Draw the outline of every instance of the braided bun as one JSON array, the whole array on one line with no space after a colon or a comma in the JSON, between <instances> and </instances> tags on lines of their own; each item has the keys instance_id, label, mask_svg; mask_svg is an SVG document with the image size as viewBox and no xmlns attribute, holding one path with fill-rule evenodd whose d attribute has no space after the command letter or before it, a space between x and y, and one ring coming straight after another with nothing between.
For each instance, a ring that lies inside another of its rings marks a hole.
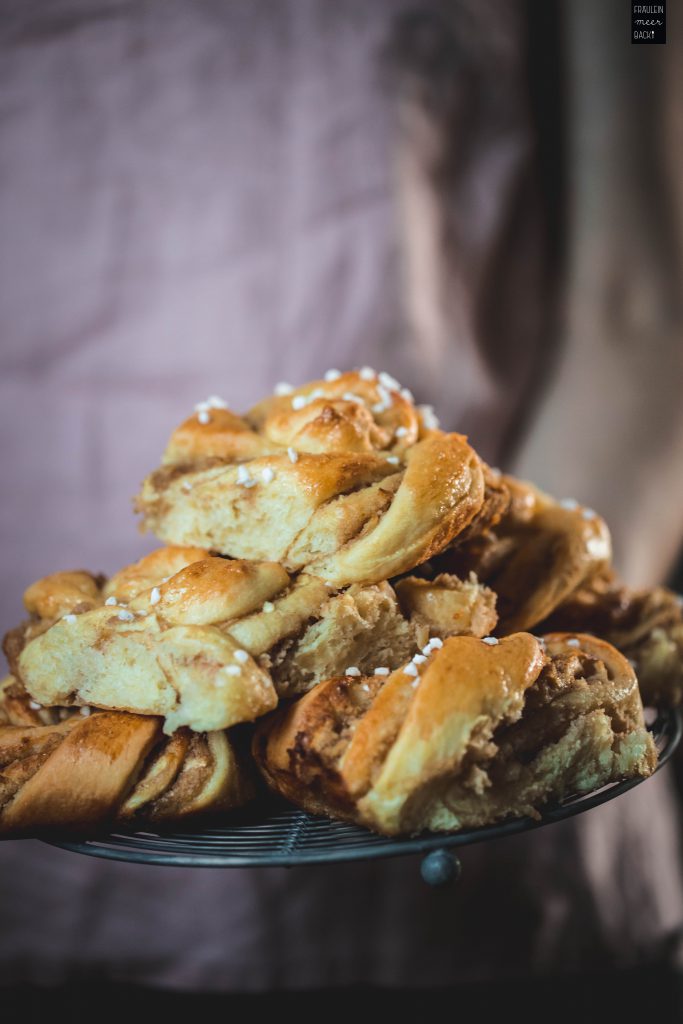
<instances>
[{"instance_id":1,"label":"braided bun","mask_svg":"<svg viewBox=\"0 0 683 1024\"><path fill-rule=\"evenodd\" d=\"M610 534L604 520L592 510L581 507L575 502L558 502L531 485L505 476L504 483L511 496L510 507L497 524L458 542L435 563L437 567L460 576L474 572L479 580L492 588L498 597L499 634L534 628L545 619L585 582L605 570L611 558Z\"/></svg>"},{"instance_id":2,"label":"braided bun","mask_svg":"<svg viewBox=\"0 0 683 1024\"><path fill-rule=\"evenodd\" d=\"M115 712L96 712L86 717L66 711L64 716L56 714L57 709L38 709L11 677L1 685L0 715L0 834L33 834L52 827L80 829L120 822L137 825L184 820L191 816L222 812L245 803L254 793L253 783L228 735L224 732L194 733L182 728L170 738L163 737L160 718ZM52 712L53 722L46 725L42 716Z\"/></svg>"},{"instance_id":3,"label":"braided bun","mask_svg":"<svg viewBox=\"0 0 683 1024\"><path fill-rule=\"evenodd\" d=\"M528 634L518 633L499 641L452 637L388 677L330 679L289 707L279 710L258 725L253 744L255 759L272 789L308 810L356 821L385 834L417 833L423 829L450 831L465 826L480 826L510 815L534 814L548 800L590 790L618 779L651 773L656 765L656 751L645 726L635 675L627 661L610 645L588 636L551 635L544 645Z\"/></svg>"},{"instance_id":4,"label":"braided bun","mask_svg":"<svg viewBox=\"0 0 683 1024\"><path fill-rule=\"evenodd\" d=\"M484 502L484 466L463 436L426 428L421 415L406 394L352 372L332 381L314 382L286 396L266 400L241 419L225 409L202 410L173 433L160 469L146 479L137 503L146 527L163 540L202 546L232 557L278 561L290 572L304 570L342 588L353 583L376 583L406 572L436 554L473 522Z\"/></svg>"},{"instance_id":5,"label":"braided bun","mask_svg":"<svg viewBox=\"0 0 683 1024\"><path fill-rule=\"evenodd\" d=\"M88 602L58 619L35 617L6 636L5 647L12 671L39 704L63 707L86 705L164 717L167 733L184 725L199 731L214 731L257 718L275 707L278 697L298 694L351 666L368 672L379 663L394 669L413 654L434 629L445 635L468 632L482 635L495 625L494 596L474 581L464 583L446 575L433 587L427 600L422 582L406 578L401 583L403 611L390 584L354 585L338 593L320 578L304 574L292 579L278 563L241 561L209 556L203 550L171 547L156 551L121 571L90 594ZM41 580L39 588L49 611L64 606L65 573ZM422 601L411 598L411 586L420 588Z\"/></svg>"}]
</instances>

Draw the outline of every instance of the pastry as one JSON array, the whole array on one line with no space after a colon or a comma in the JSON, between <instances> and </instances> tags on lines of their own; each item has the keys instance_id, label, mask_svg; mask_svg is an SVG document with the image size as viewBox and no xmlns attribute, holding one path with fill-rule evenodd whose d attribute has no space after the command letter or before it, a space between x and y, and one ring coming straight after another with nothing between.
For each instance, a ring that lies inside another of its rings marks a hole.
<instances>
[{"instance_id":1,"label":"pastry","mask_svg":"<svg viewBox=\"0 0 683 1024\"><path fill-rule=\"evenodd\" d=\"M312 383L285 396L272 396L241 418L214 402L184 423L171 438L160 469L146 479L137 502L145 527L168 543L197 545L234 558L277 561L289 572L305 571L340 588L355 583L378 583L409 571L438 552L473 523L485 504L484 465L463 436L425 427L425 419L404 391L362 371Z\"/></svg>"},{"instance_id":2,"label":"pastry","mask_svg":"<svg viewBox=\"0 0 683 1024\"><path fill-rule=\"evenodd\" d=\"M683 600L665 586L635 590L624 585L611 573L604 573L595 577L568 598L547 621L547 629L577 629L604 637L630 659L636 672L644 702L652 706L680 706L683 702Z\"/></svg>"},{"instance_id":3,"label":"pastry","mask_svg":"<svg viewBox=\"0 0 683 1024\"><path fill-rule=\"evenodd\" d=\"M0 835L27 834L54 826L81 829L125 823L138 827L236 807L252 793L252 780L238 742L253 732L252 756L271 789L300 806L393 835L481 826L510 816L535 815L546 803L654 771L658 757L645 725L634 665L648 701L683 702L683 617L679 601L664 588L634 594L613 576L609 531L599 515L571 501L556 501L533 486L487 467L462 435L440 431L431 411L387 375L365 369L344 374L335 371L298 389L284 387L240 417L213 396L172 434L160 467L146 479L136 503L146 527L167 544L107 578L81 570L51 574L28 588L24 598L29 618L4 638L12 678L0 685Z\"/></svg>"},{"instance_id":4,"label":"pastry","mask_svg":"<svg viewBox=\"0 0 683 1024\"><path fill-rule=\"evenodd\" d=\"M338 593L320 579L303 573L293 580L277 563L248 562L209 556L205 549L169 547L151 553L106 581L85 573L59 573L33 584L27 591L27 606L33 617L6 637L5 647L11 670L35 700L46 706L84 705L163 716L168 734L184 725L198 731L220 730L256 718L274 708L279 696L292 696L353 665L363 672L379 661L393 669L409 658L432 632L486 634L495 623L495 597L486 588L446 576L431 585L407 577L399 584L404 613L390 584L354 585ZM420 597L410 596L416 587Z\"/></svg>"},{"instance_id":5,"label":"pastry","mask_svg":"<svg viewBox=\"0 0 683 1024\"><path fill-rule=\"evenodd\" d=\"M63 709L45 709L38 707L12 678L4 681L0 694L0 835L32 835L51 828L81 830L120 824L136 827L183 821L194 816L222 813L245 803L254 793L253 777L230 737L226 732L193 733L183 728L169 738L163 735L161 718L117 712L96 712L84 714Z\"/></svg>"},{"instance_id":6,"label":"pastry","mask_svg":"<svg viewBox=\"0 0 683 1024\"><path fill-rule=\"evenodd\" d=\"M498 634L503 635L515 631L532 629L544 620L576 590L605 569L611 558L611 540L605 521L593 511L573 501L556 501L532 485L506 476L504 482L511 497L510 506L497 523L478 532L458 538L441 557L433 560L436 572L440 568L461 577L473 572L497 594Z\"/></svg>"},{"instance_id":7,"label":"pastry","mask_svg":"<svg viewBox=\"0 0 683 1024\"><path fill-rule=\"evenodd\" d=\"M332 678L289 706L280 709L257 725L252 752L270 788L307 810L353 821L385 834L413 834L424 830L447 831L484 825L505 817L535 814L546 802L591 790L620 779L651 774L656 765L656 751L645 726L636 677L627 660L610 645L593 637L554 633L541 641L523 632L502 639L462 637L430 642L418 657L390 675Z\"/></svg>"}]
</instances>

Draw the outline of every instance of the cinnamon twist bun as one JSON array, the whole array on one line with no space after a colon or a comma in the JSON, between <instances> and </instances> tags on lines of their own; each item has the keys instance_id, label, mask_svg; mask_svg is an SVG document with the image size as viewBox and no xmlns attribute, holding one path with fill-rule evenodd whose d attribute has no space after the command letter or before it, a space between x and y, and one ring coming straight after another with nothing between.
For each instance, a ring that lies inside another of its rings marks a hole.
<instances>
[{"instance_id":1,"label":"cinnamon twist bun","mask_svg":"<svg viewBox=\"0 0 683 1024\"><path fill-rule=\"evenodd\" d=\"M462 577L473 571L479 580L492 588L498 597L499 635L534 628L544 620L576 590L606 568L611 558L611 540L607 526L599 515L573 501L558 502L531 485L507 476L502 478L511 498L510 506L497 523L476 533L457 538L452 547L434 562L435 571L441 569Z\"/></svg>"},{"instance_id":2,"label":"cinnamon twist bun","mask_svg":"<svg viewBox=\"0 0 683 1024\"><path fill-rule=\"evenodd\" d=\"M86 717L68 711L58 716L55 709L37 709L15 680L5 680L0 701L0 835L28 835L52 828L79 830L118 823L141 825L182 821L188 817L223 812L245 803L254 793L253 778L226 732L193 733L183 728L169 738L163 735L160 718L117 712L96 712ZM53 721L45 723L46 711Z\"/></svg>"},{"instance_id":3,"label":"cinnamon twist bun","mask_svg":"<svg viewBox=\"0 0 683 1024\"><path fill-rule=\"evenodd\" d=\"M160 469L146 479L137 502L145 526L166 542L197 545L234 558L276 561L290 572L303 570L341 587L356 583L377 583L408 571L440 551L472 523L485 502L484 466L463 436L429 428L407 393L360 372L309 384L287 395L268 399L241 418L224 408L202 408L172 435Z\"/></svg>"},{"instance_id":4,"label":"cinnamon twist bun","mask_svg":"<svg viewBox=\"0 0 683 1024\"><path fill-rule=\"evenodd\" d=\"M635 590L624 585L609 572L593 578L556 609L544 625L547 629L580 630L602 636L620 650L633 663L643 699L650 706L680 706L683 702L683 602L680 597L665 587Z\"/></svg>"},{"instance_id":5,"label":"cinnamon twist bun","mask_svg":"<svg viewBox=\"0 0 683 1024\"><path fill-rule=\"evenodd\" d=\"M275 707L278 697L298 694L353 665L363 672L380 663L394 669L413 654L431 632L486 634L495 624L495 597L473 580L464 582L445 576L432 586L407 577L399 584L403 611L389 583L350 587L339 593L318 577L301 574L293 580L279 564L210 557L204 549L170 547L156 551L89 590L88 603L76 603L69 574L58 573L29 588L33 617L4 638L10 669L36 701L45 706L91 706L165 717L167 733L185 725L198 731L213 731L256 718ZM43 604L34 603L36 589L43 595ZM51 615L40 619L40 609Z\"/></svg>"},{"instance_id":6,"label":"cinnamon twist bun","mask_svg":"<svg viewBox=\"0 0 683 1024\"><path fill-rule=\"evenodd\" d=\"M257 726L253 744L254 757L271 789L310 811L352 820L385 834L417 833L422 830L447 831L489 823L507 816L534 815L547 801L590 790L619 779L652 773L656 765L656 750L645 728L636 678L628 662L612 646L592 637L555 634L542 641L521 632L498 641L461 637L446 639L441 646L429 645L420 657L388 676L330 678L291 706L280 709Z\"/></svg>"}]
</instances>

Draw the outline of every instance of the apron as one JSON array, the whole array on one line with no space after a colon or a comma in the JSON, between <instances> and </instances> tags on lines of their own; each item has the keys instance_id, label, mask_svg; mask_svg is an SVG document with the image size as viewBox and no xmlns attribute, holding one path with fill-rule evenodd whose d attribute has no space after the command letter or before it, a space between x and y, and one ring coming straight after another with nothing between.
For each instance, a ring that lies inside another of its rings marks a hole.
<instances>
[{"instance_id":1,"label":"apron","mask_svg":"<svg viewBox=\"0 0 683 1024\"><path fill-rule=\"evenodd\" d=\"M241 412L283 380L301 384L330 368L368 365L387 370L436 408L444 426L467 432L485 459L520 464L543 485L547 480L523 439L539 380L557 348L556 253L548 233L522 56L523 7L507 2L444 4L435 24L432 5L391 0L254 4L250 1L94 4L34 3L29 14L15 9L2 44L2 224L3 335L0 386L4 432L2 625L8 629L21 619L20 594L31 581L56 569L84 567L110 573L157 545L136 532L129 499L158 460L170 430L207 394L219 393ZM0 983L59 984L76 977L205 991L252 991L364 984L415 987L662 962L676 951L683 915L676 808L666 773L615 802L551 828L466 849L461 882L438 893L423 885L416 859L282 870L184 870L109 863L72 855L32 841L0 843ZM420 53L446 77L424 85ZM592 490L576 466L577 486Z\"/></svg>"}]
</instances>

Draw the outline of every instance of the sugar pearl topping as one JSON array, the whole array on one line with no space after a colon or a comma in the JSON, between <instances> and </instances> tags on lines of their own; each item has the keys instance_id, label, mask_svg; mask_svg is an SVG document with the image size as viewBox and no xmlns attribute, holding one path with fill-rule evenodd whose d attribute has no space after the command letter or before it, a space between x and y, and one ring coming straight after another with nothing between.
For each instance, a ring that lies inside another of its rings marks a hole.
<instances>
[{"instance_id":1,"label":"sugar pearl topping","mask_svg":"<svg viewBox=\"0 0 683 1024\"><path fill-rule=\"evenodd\" d=\"M486 637L482 638L482 642L490 646L498 645L499 640L491 635Z\"/></svg>"},{"instance_id":2,"label":"sugar pearl topping","mask_svg":"<svg viewBox=\"0 0 683 1024\"><path fill-rule=\"evenodd\" d=\"M291 402L293 410L297 411L302 409L317 399L326 397L324 389L320 388L316 388L307 395L295 395Z\"/></svg>"},{"instance_id":3,"label":"sugar pearl topping","mask_svg":"<svg viewBox=\"0 0 683 1024\"><path fill-rule=\"evenodd\" d=\"M578 648L580 645L580 641L576 638L572 638L567 641L567 645L573 647Z\"/></svg>"},{"instance_id":4,"label":"sugar pearl topping","mask_svg":"<svg viewBox=\"0 0 683 1024\"><path fill-rule=\"evenodd\" d=\"M29 703L29 707L33 710L41 710L43 706L40 703L30 699Z\"/></svg>"},{"instance_id":5,"label":"sugar pearl topping","mask_svg":"<svg viewBox=\"0 0 683 1024\"><path fill-rule=\"evenodd\" d=\"M265 601L262 607L262 611L266 613L271 613L274 611L275 607L273 603L269 601Z\"/></svg>"},{"instance_id":6,"label":"sugar pearl topping","mask_svg":"<svg viewBox=\"0 0 683 1024\"><path fill-rule=\"evenodd\" d=\"M376 388L380 401L372 405L372 411L377 414L381 414L391 408L394 400L392 392L380 383L377 383Z\"/></svg>"},{"instance_id":7,"label":"sugar pearl topping","mask_svg":"<svg viewBox=\"0 0 683 1024\"><path fill-rule=\"evenodd\" d=\"M79 709L79 714L84 717L89 717L91 713L91 708L88 706L84 706Z\"/></svg>"},{"instance_id":8,"label":"sugar pearl topping","mask_svg":"<svg viewBox=\"0 0 683 1024\"><path fill-rule=\"evenodd\" d=\"M265 467L262 471L261 475L264 483L267 484L271 482L274 478L275 474L271 467Z\"/></svg>"},{"instance_id":9,"label":"sugar pearl topping","mask_svg":"<svg viewBox=\"0 0 683 1024\"><path fill-rule=\"evenodd\" d=\"M105 602L104 602L106 606L116 606L118 602L116 597L112 595L112 596L108 597Z\"/></svg>"},{"instance_id":10,"label":"sugar pearl topping","mask_svg":"<svg viewBox=\"0 0 683 1024\"><path fill-rule=\"evenodd\" d=\"M418 405L418 410L422 417L424 424L427 429L438 429L440 425L439 419L436 415L432 406L427 404Z\"/></svg>"},{"instance_id":11,"label":"sugar pearl topping","mask_svg":"<svg viewBox=\"0 0 683 1024\"><path fill-rule=\"evenodd\" d=\"M346 668L345 673L346 676L355 677L360 677L361 673L359 668L355 666L351 666Z\"/></svg>"},{"instance_id":12,"label":"sugar pearl topping","mask_svg":"<svg viewBox=\"0 0 683 1024\"><path fill-rule=\"evenodd\" d=\"M241 673L241 667L238 665L229 665L224 668L225 674L231 676L239 676Z\"/></svg>"},{"instance_id":13,"label":"sugar pearl topping","mask_svg":"<svg viewBox=\"0 0 683 1024\"><path fill-rule=\"evenodd\" d=\"M575 510L579 507L579 503L575 499L571 498L567 498L560 500L559 505L563 509L571 511Z\"/></svg>"},{"instance_id":14,"label":"sugar pearl topping","mask_svg":"<svg viewBox=\"0 0 683 1024\"><path fill-rule=\"evenodd\" d=\"M228 404L223 399L216 395L212 395L204 401L200 402L195 405L195 411L200 412L212 409L228 409Z\"/></svg>"},{"instance_id":15,"label":"sugar pearl topping","mask_svg":"<svg viewBox=\"0 0 683 1024\"><path fill-rule=\"evenodd\" d=\"M365 366L359 371L359 375L361 379L367 381L374 381L377 375L375 371L371 367Z\"/></svg>"},{"instance_id":16,"label":"sugar pearl topping","mask_svg":"<svg viewBox=\"0 0 683 1024\"><path fill-rule=\"evenodd\" d=\"M239 649L234 652L235 661L236 660L241 663L247 663L249 656L248 652L242 649Z\"/></svg>"},{"instance_id":17,"label":"sugar pearl topping","mask_svg":"<svg viewBox=\"0 0 683 1024\"><path fill-rule=\"evenodd\" d=\"M378 667L374 669L374 675L379 676L388 676L390 673L390 669L387 667Z\"/></svg>"},{"instance_id":18,"label":"sugar pearl topping","mask_svg":"<svg viewBox=\"0 0 683 1024\"><path fill-rule=\"evenodd\" d=\"M290 462L294 464L298 461L299 456L297 451L292 447L288 447L287 452Z\"/></svg>"},{"instance_id":19,"label":"sugar pearl topping","mask_svg":"<svg viewBox=\"0 0 683 1024\"><path fill-rule=\"evenodd\" d=\"M198 419L201 424L206 425L210 420L210 410L215 409L227 409L228 405L225 401L216 395L212 395L204 401L200 402L195 405L195 410Z\"/></svg>"},{"instance_id":20,"label":"sugar pearl topping","mask_svg":"<svg viewBox=\"0 0 683 1024\"><path fill-rule=\"evenodd\" d=\"M381 385L391 391L401 392L401 385L395 378L385 371L381 371L378 376L379 381Z\"/></svg>"},{"instance_id":21,"label":"sugar pearl topping","mask_svg":"<svg viewBox=\"0 0 683 1024\"><path fill-rule=\"evenodd\" d=\"M64 621L70 624L74 623L78 617L74 614L67 614L63 616L63 621Z\"/></svg>"},{"instance_id":22,"label":"sugar pearl topping","mask_svg":"<svg viewBox=\"0 0 683 1024\"><path fill-rule=\"evenodd\" d=\"M415 677L419 674L417 666L411 661L411 662L403 668L403 673L409 676Z\"/></svg>"},{"instance_id":23,"label":"sugar pearl topping","mask_svg":"<svg viewBox=\"0 0 683 1024\"><path fill-rule=\"evenodd\" d=\"M593 509L589 508L584 508L582 511L582 516L584 520L589 521L596 518L597 514Z\"/></svg>"},{"instance_id":24,"label":"sugar pearl topping","mask_svg":"<svg viewBox=\"0 0 683 1024\"><path fill-rule=\"evenodd\" d=\"M237 484L247 488L250 488L256 485L257 481L251 477L248 468L243 464L239 464L237 471Z\"/></svg>"},{"instance_id":25,"label":"sugar pearl topping","mask_svg":"<svg viewBox=\"0 0 683 1024\"><path fill-rule=\"evenodd\" d=\"M443 646L443 641L437 637L432 637L422 649L422 654L427 658L436 650Z\"/></svg>"},{"instance_id":26,"label":"sugar pearl topping","mask_svg":"<svg viewBox=\"0 0 683 1024\"><path fill-rule=\"evenodd\" d=\"M324 375L324 380L328 382L333 382L337 380L342 376L341 371L335 368L330 368Z\"/></svg>"},{"instance_id":27,"label":"sugar pearl topping","mask_svg":"<svg viewBox=\"0 0 683 1024\"><path fill-rule=\"evenodd\" d=\"M275 386L274 390L274 394L279 397L285 396L291 393L294 389L292 385L286 382L278 382Z\"/></svg>"},{"instance_id":28,"label":"sugar pearl topping","mask_svg":"<svg viewBox=\"0 0 683 1024\"><path fill-rule=\"evenodd\" d=\"M117 617L120 621L129 622L134 620L135 615L134 617L133 613L125 609L121 609L118 613Z\"/></svg>"},{"instance_id":29,"label":"sugar pearl topping","mask_svg":"<svg viewBox=\"0 0 683 1024\"><path fill-rule=\"evenodd\" d=\"M150 605L154 606L160 602L161 596L159 588L155 586L152 588L150 596Z\"/></svg>"}]
</instances>

